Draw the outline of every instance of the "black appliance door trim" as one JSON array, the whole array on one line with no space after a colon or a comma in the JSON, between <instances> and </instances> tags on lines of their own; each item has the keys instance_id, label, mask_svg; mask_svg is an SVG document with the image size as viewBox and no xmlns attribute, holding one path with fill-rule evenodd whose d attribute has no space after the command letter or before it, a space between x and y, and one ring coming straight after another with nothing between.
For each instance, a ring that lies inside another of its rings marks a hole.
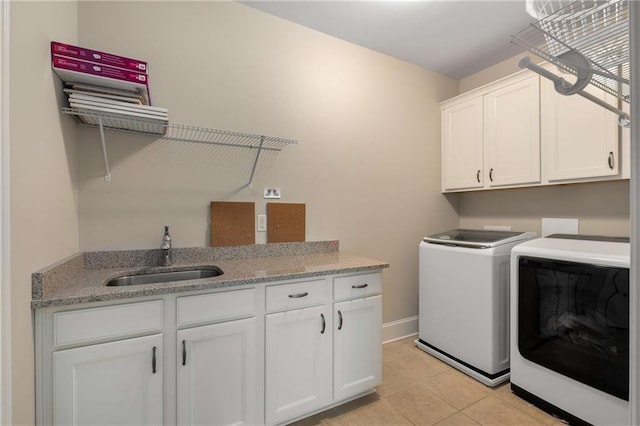
<instances>
[{"instance_id":1,"label":"black appliance door trim","mask_svg":"<svg viewBox=\"0 0 640 426\"><path fill-rule=\"evenodd\" d=\"M491 374L484 371L467 363L428 343L421 339L418 339L420 343L441 354L470 369L479 374L492 380L505 375L510 372L510 369L508 368L499 372Z\"/></svg>"}]
</instances>

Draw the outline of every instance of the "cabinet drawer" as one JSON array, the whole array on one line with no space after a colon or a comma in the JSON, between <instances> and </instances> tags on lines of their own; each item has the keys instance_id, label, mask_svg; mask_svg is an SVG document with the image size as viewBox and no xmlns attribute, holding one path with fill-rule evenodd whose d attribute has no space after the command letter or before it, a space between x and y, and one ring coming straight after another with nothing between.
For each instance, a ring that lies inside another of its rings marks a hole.
<instances>
[{"instance_id":1,"label":"cabinet drawer","mask_svg":"<svg viewBox=\"0 0 640 426\"><path fill-rule=\"evenodd\" d=\"M55 313L53 318L54 326L54 344L58 346L111 338L120 338L135 334L161 330L163 326L163 304L162 300L109 306Z\"/></svg>"},{"instance_id":2,"label":"cabinet drawer","mask_svg":"<svg viewBox=\"0 0 640 426\"><path fill-rule=\"evenodd\" d=\"M255 288L246 289L229 291L216 293L182 297L177 299L177 327L198 323L225 320L239 317L255 315Z\"/></svg>"},{"instance_id":3,"label":"cabinet drawer","mask_svg":"<svg viewBox=\"0 0 640 426\"><path fill-rule=\"evenodd\" d=\"M325 278L316 280L271 286L266 288L266 309L269 311L285 309L292 309L303 306L323 303L328 300L327 293L327 287Z\"/></svg>"},{"instance_id":4,"label":"cabinet drawer","mask_svg":"<svg viewBox=\"0 0 640 426\"><path fill-rule=\"evenodd\" d=\"M381 293L382 289L382 274L377 272L375 273L361 274L334 278L334 299L343 299L366 296Z\"/></svg>"}]
</instances>

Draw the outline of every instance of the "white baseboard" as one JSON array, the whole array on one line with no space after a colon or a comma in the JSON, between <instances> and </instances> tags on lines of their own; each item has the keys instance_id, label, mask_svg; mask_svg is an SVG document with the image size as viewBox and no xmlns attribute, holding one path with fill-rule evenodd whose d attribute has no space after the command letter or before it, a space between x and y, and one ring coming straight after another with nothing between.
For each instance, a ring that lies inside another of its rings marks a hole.
<instances>
[{"instance_id":1,"label":"white baseboard","mask_svg":"<svg viewBox=\"0 0 640 426\"><path fill-rule=\"evenodd\" d=\"M415 316L383 324L382 329L382 337L383 343L387 343L418 334L418 316Z\"/></svg>"}]
</instances>

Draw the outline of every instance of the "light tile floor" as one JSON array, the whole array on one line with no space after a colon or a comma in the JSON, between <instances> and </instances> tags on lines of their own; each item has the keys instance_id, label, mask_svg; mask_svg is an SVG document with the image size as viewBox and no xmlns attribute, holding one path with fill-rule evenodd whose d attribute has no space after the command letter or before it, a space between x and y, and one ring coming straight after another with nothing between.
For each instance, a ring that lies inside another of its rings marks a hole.
<instances>
[{"instance_id":1,"label":"light tile floor","mask_svg":"<svg viewBox=\"0 0 640 426\"><path fill-rule=\"evenodd\" d=\"M495 388L489 388L417 348L414 343L415 336L383 345L383 383L375 393L295 423L296 426L323 425L364 425L369 426L382 425L428 425L451 426L484 425L562 425L559 420L512 394L508 382Z\"/></svg>"}]
</instances>

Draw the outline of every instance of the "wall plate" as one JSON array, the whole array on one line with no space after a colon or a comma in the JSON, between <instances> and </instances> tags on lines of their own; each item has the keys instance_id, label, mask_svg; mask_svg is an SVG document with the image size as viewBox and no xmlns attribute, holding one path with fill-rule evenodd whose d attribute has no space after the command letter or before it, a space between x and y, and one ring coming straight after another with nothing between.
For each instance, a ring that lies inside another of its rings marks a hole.
<instances>
[{"instance_id":1,"label":"wall plate","mask_svg":"<svg viewBox=\"0 0 640 426\"><path fill-rule=\"evenodd\" d=\"M280 199L281 197L281 192L280 188L276 188L270 187L264 189L264 198L267 199Z\"/></svg>"},{"instance_id":2,"label":"wall plate","mask_svg":"<svg viewBox=\"0 0 640 426\"><path fill-rule=\"evenodd\" d=\"M257 231L260 232L266 232L267 230L267 216L264 214L258 214L257 217Z\"/></svg>"},{"instance_id":3,"label":"wall plate","mask_svg":"<svg viewBox=\"0 0 640 426\"><path fill-rule=\"evenodd\" d=\"M579 226L579 222L578 218L544 218L544 216L541 220L542 235L544 237L553 234L557 233L564 234L578 234Z\"/></svg>"}]
</instances>

